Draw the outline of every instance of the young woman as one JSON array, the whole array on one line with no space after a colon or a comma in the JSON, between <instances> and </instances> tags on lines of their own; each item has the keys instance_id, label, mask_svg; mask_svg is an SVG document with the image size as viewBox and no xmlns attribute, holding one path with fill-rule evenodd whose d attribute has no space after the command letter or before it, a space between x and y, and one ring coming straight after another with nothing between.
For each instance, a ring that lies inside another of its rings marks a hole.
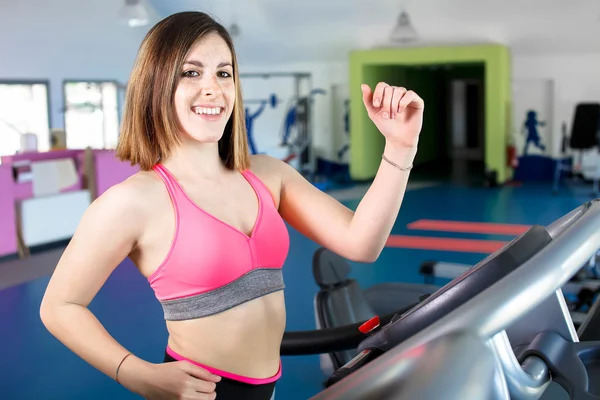
<instances>
[{"instance_id":1,"label":"young woman","mask_svg":"<svg viewBox=\"0 0 600 400\"><path fill-rule=\"evenodd\" d=\"M387 141L376 178L355 213L314 187L290 166L269 156L249 156L237 62L231 38L224 28L204 13L186 12L169 16L151 29L143 41L128 86L122 131L117 151L118 157L140 167L139 173L116 185L93 202L64 253L50 281L41 306L41 317L47 329L73 352L132 391L148 399L257 399L270 399L281 370L279 350L285 326L282 268L290 245L285 221L312 240L353 261L373 262L380 254L397 216L416 151L423 115L424 102L412 91L379 83L374 90L362 84L363 101L369 116ZM156 364L138 358L113 339L87 307L116 266L128 256L148 280L164 310L169 336L164 362Z\"/></svg>"}]
</instances>

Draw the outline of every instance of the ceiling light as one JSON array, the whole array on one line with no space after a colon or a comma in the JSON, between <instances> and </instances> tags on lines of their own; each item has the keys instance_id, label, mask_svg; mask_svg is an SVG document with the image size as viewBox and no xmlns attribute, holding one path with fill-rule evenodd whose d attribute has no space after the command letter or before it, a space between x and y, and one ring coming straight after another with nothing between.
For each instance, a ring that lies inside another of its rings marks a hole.
<instances>
[{"instance_id":1,"label":"ceiling light","mask_svg":"<svg viewBox=\"0 0 600 400\"><path fill-rule=\"evenodd\" d=\"M228 30L231 36L235 38L236 37L240 36L241 32L241 30L238 24L234 22L234 23L231 24Z\"/></svg>"},{"instance_id":2,"label":"ceiling light","mask_svg":"<svg viewBox=\"0 0 600 400\"><path fill-rule=\"evenodd\" d=\"M391 41L396 42L404 43L416 41L418 39L418 35L410 20L409 14L405 11L402 11L397 19L397 23L390 37Z\"/></svg>"},{"instance_id":3,"label":"ceiling light","mask_svg":"<svg viewBox=\"0 0 600 400\"><path fill-rule=\"evenodd\" d=\"M123 21L131 27L138 27L147 25L149 23L149 19L148 12L142 3L138 0L125 0L125 5L120 11L120 17L122 21Z\"/></svg>"}]
</instances>

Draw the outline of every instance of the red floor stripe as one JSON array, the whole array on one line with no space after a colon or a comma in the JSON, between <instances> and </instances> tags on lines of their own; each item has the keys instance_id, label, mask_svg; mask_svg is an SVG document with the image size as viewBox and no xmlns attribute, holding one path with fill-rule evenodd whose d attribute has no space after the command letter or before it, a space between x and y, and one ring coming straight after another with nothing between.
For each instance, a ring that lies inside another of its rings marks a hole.
<instances>
[{"instance_id":1,"label":"red floor stripe","mask_svg":"<svg viewBox=\"0 0 600 400\"><path fill-rule=\"evenodd\" d=\"M459 232L488 234L511 235L520 235L526 231L531 227L528 225L493 223L471 222L452 221L431 220L422 219L406 225L409 229L428 230L436 231Z\"/></svg>"},{"instance_id":2,"label":"red floor stripe","mask_svg":"<svg viewBox=\"0 0 600 400\"><path fill-rule=\"evenodd\" d=\"M440 238L432 237L411 236L397 235L390 235L387 241L386 246L390 247L418 249L477 253L490 254L500 249L508 243L507 241L479 240L473 239Z\"/></svg>"}]
</instances>

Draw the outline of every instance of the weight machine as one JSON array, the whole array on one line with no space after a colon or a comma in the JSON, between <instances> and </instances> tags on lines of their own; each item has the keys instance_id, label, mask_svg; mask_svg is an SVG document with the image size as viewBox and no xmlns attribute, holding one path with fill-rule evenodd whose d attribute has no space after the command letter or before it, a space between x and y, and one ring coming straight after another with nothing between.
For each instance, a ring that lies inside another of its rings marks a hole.
<instances>
[{"instance_id":1,"label":"weight machine","mask_svg":"<svg viewBox=\"0 0 600 400\"><path fill-rule=\"evenodd\" d=\"M561 178L564 172L575 177L587 178L592 181L592 195L595 197L600 194L600 159L598 155L600 152L600 103L579 103L576 105L571 128L571 134L568 138L566 124L563 123L562 130L562 138L561 153L557 161L554 173L553 188L553 193L557 194L559 189ZM582 165L585 152L592 161L586 165ZM573 156L577 155L577 159L571 162L567 162L571 151ZM596 149L596 153L591 152Z\"/></svg>"},{"instance_id":2,"label":"weight machine","mask_svg":"<svg viewBox=\"0 0 600 400\"><path fill-rule=\"evenodd\" d=\"M256 99L248 100L244 101L245 104L260 104L259 108L252 113L248 108L245 108L245 122L246 126L248 143L252 154L259 154L254 141L254 120L263 113L268 104L271 108L275 108L281 101L277 98L276 94L271 94L268 99L264 99L260 100Z\"/></svg>"},{"instance_id":3,"label":"weight machine","mask_svg":"<svg viewBox=\"0 0 600 400\"><path fill-rule=\"evenodd\" d=\"M240 79L250 79L289 78L293 79L293 94L289 104L284 123L293 124L295 128L296 134L292 136L282 135L282 145L288 147L289 151L285 159L286 163L296 158L298 161L298 169L301 174L310 179L314 176L316 169L316 158L313 151L312 146L313 125L312 124L312 112L310 100L310 96L314 93L311 73L301 72L274 72L270 73L246 73L240 74ZM276 95L272 95L266 100L258 100L254 99L244 100L245 104L264 104L266 101L272 108L283 102Z\"/></svg>"}]
</instances>

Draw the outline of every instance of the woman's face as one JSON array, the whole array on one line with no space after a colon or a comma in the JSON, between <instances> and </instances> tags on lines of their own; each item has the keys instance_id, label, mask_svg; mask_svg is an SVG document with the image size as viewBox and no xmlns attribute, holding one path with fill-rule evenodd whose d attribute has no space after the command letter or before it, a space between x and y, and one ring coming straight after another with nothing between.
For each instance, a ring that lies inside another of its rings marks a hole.
<instances>
[{"instance_id":1,"label":"woman's face","mask_svg":"<svg viewBox=\"0 0 600 400\"><path fill-rule=\"evenodd\" d=\"M180 72L181 78L175 92L175 107L177 116L185 134L190 138L199 142L217 142L222 136L226 125L232 113L236 98L236 89L233 75L232 54L226 42L216 33L212 33L197 41L190 50Z\"/></svg>"}]
</instances>

